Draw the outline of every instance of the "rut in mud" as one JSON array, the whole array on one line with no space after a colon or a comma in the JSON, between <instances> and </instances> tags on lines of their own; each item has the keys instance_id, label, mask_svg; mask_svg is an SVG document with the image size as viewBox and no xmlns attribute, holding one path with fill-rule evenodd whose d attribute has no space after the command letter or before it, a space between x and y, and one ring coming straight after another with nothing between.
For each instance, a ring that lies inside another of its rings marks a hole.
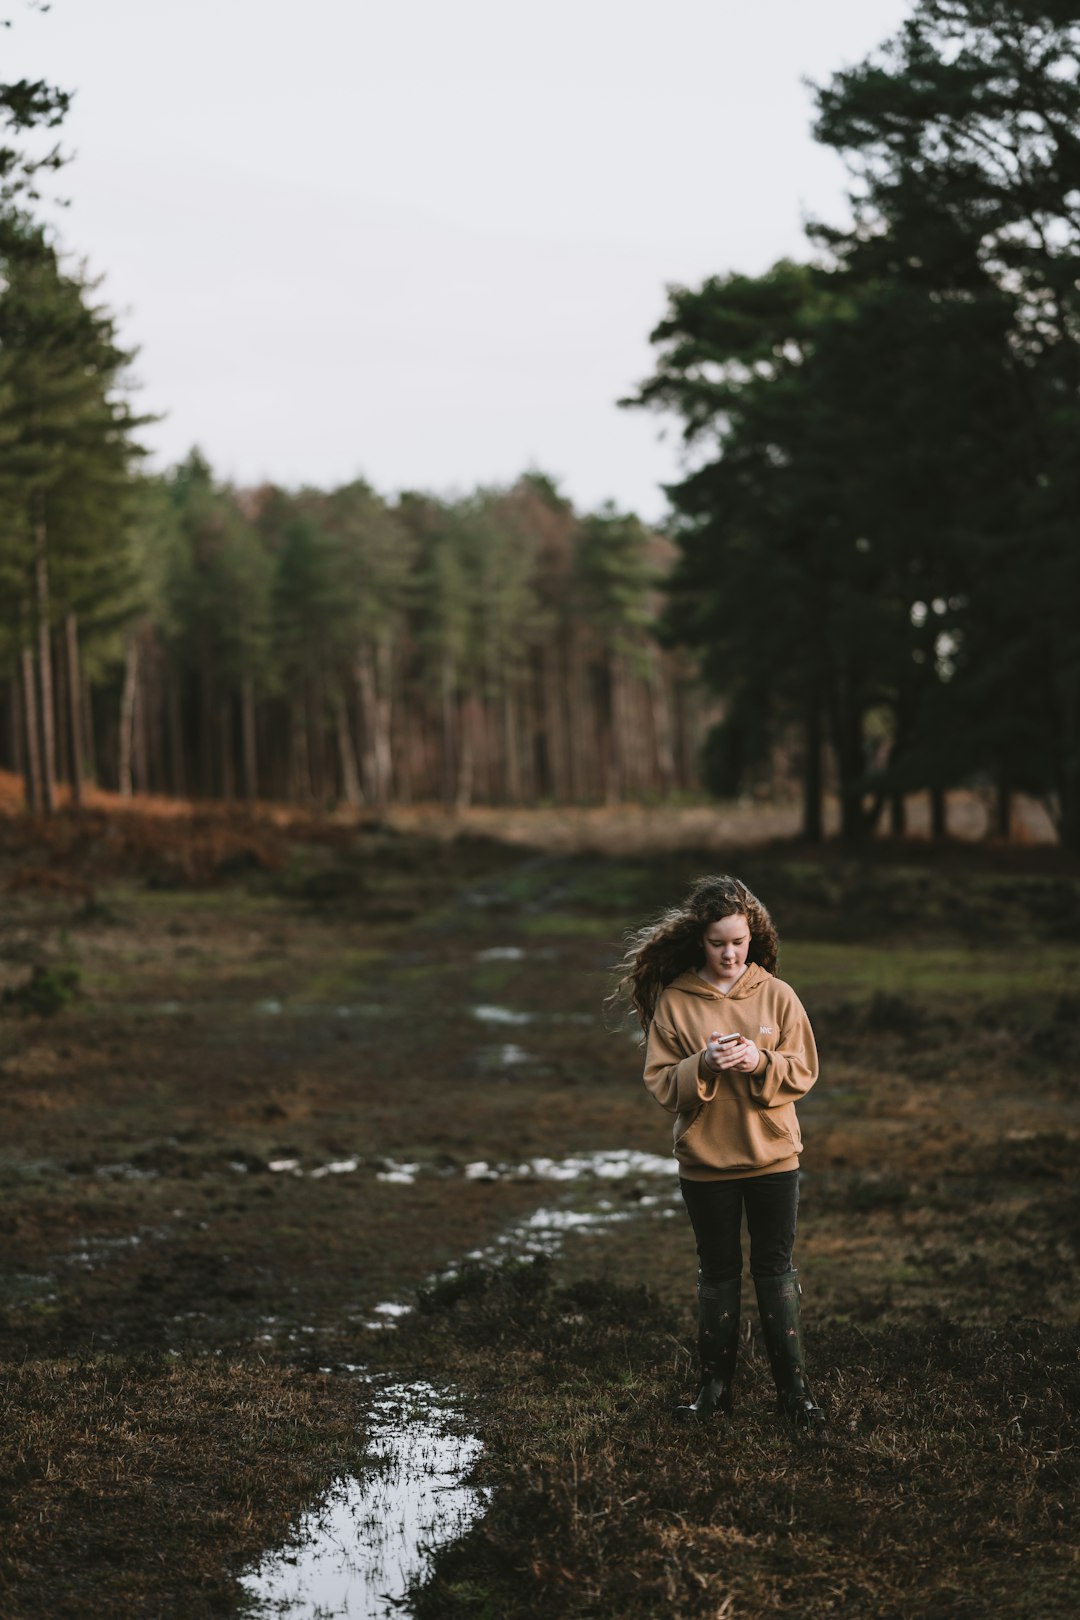
<instances>
[{"instance_id":1,"label":"rut in mud","mask_svg":"<svg viewBox=\"0 0 1080 1620\"><path fill-rule=\"evenodd\" d=\"M603 1009L622 930L657 911L716 855L578 856L338 827L214 832L208 825L116 839L92 818L45 845L9 825L0 841L0 883L18 867L49 874L8 894L0 918L0 970L11 995L0 1022L5 1440L0 1605L10 1615L239 1611L249 1573L341 1482L368 1478L382 1420L371 1399L377 1381L454 1390L463 1429L484 1445L465 1459L480 1518L403 1582L416 1615L521 1615L786 1614L863 1616L896 1612L1072 1614L1079 1599L1064 1527L1075 1503L1077 1192L1080 885L1044 851L1009 860L963 851L936 865L914 848L860 863L765 849L720 858L768 898L783 927L781 967L811 1010L824 1056L823 1078L801 1111L806 1145L799 1251L810 1353L832 1426L828 1448L794 1448L774 1424L752 1307L747 1312L737 1423L731 1435L671 1438L665 1413L691 1386L693 1259L668 1156L668 1121L643 1092L631 1030ZM20 995L51 984L58 1005L45 1014Z\"/></svg>"}]
</instances>

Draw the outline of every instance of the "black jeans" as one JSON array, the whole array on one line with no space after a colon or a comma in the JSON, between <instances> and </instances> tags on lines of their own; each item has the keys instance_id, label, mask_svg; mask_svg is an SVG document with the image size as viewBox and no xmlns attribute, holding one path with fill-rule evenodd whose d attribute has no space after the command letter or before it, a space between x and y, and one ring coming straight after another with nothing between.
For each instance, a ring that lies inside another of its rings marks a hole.
<instances>
[{"instance_id":1,"label":"black jeans","mask_svg":"<svg viewBox=\"0 0 1080 1620\"><path fill-rule=\"evenodd\" d=\"M744 1204L750 1238L750 1267L753 1277L777 1276L791 1271L799 1196L799 1171L792 1171L727 1181L693 1181L680 1178L680 1188L694 1229L702 1279L710 1283L734 1280L742 1275L741 1223Z\"/></svg>"}]
</instances>

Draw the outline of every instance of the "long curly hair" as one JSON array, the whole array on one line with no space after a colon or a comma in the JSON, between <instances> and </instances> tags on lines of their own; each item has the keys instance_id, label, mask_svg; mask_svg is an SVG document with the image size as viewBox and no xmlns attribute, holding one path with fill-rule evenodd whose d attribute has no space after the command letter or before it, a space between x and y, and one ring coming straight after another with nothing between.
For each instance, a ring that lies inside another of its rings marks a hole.
<instances>
[{"instance_id":1,"label":"long curly hair","mask_svg":"<svg viewBox=\"0 0 1080 1620\"><path fill-rule=\"evenodd\" d=\"M740 913L746 916L751 935L747 959L772 973L776 970L780 941L768 911L746 885L730 875L700 877L692 886L682 906L668 911L651 923L627 937L627 949L618 966L620 975L612 1000L625 998L636 1011L643 1033L647 1036L660 992L683 972L701 966L704 954L702 940L705 929L722 918Z\"/></svg>"}]
</instances>

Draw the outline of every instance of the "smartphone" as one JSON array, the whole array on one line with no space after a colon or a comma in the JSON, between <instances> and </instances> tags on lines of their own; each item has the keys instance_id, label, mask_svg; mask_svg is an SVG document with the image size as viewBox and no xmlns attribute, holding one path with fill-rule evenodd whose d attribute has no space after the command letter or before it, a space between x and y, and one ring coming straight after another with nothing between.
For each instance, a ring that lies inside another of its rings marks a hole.
<instances>
[{"instance_id":1,"label":"smartphone","mask_svg":"<svg viewBox=\"0 0 1080 1620\"><path fill-rule=\"evenodd\" d=\"M720 1038L717 1044L721 1047L725 1047L745 1039L740 1034L730 1034Z\"/></svg>"}]
</instances>

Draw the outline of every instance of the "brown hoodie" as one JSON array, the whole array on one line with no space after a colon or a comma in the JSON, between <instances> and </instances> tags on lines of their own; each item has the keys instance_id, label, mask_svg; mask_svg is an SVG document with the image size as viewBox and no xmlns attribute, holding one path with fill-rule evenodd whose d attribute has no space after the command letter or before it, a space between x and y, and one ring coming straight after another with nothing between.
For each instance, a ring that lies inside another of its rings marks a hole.
<instances>
[{"instance_id":1,"label":"brown hoodie","mask_svg":"<svg viewBox=\"0 0 1080 1620\"><path fill-rule=\"evenodd\" d=\"M661 992L649 1033L643 1082L659 1103L675 1114L674 1149L682 1177L691 1180L726 1180L796 1169L802 1141L794 1103L812 1087L818 1075L817 1051L809 1019L794 990L759 966L751 963L726 995L688 970ZM714 1075L703 1063L706 1042L713 1031L742 1034L756 1043L762 1056L753 1074L730 1069Z\"/></svg>"}]
</instances>

